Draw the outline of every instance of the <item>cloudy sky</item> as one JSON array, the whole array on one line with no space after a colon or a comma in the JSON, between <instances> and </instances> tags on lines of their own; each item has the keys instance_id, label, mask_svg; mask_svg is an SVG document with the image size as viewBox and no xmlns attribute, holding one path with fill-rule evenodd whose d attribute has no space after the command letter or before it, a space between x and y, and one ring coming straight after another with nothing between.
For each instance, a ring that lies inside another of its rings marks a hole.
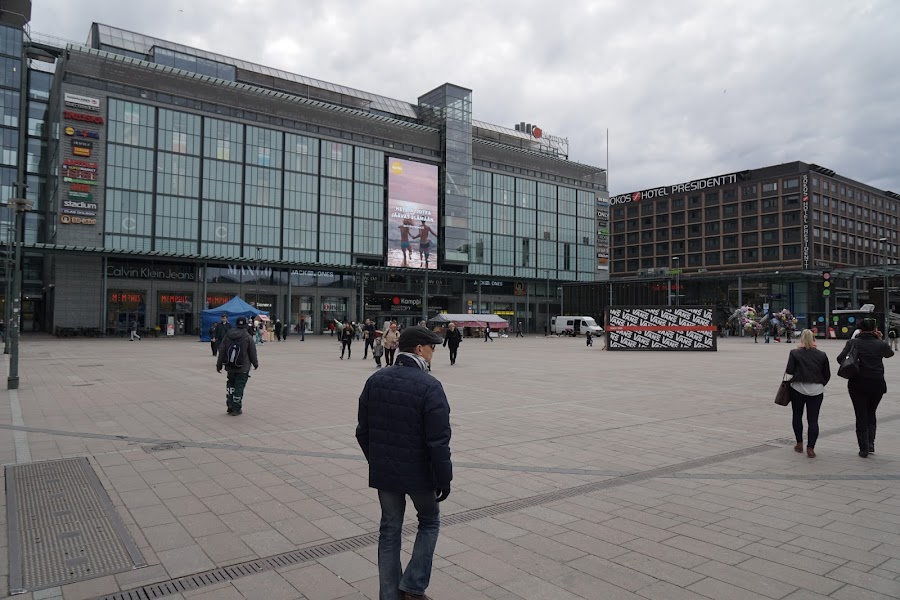
<instances>
[{"instance_id":1,"label":"cloudy sky","mask_svg":"<svg viewBox=\"0 0 900 600\"><path fill-rule=\"evenodd\" d=\"M474 89L474 118L508 126L523 120L540 125L547 132L570 138L570 159L601 166L607 164L606 132L609 128L610 192L615 194L795 160L819 163L845 176L900 193L900 2L893 0L761 0L752 2L697 0L608 0L604 1L470 0L158 0L152 2L36 0L31 29L83 43L93 20L412 102L421 94L446 81Z\"/></svg>"}]
</instances>

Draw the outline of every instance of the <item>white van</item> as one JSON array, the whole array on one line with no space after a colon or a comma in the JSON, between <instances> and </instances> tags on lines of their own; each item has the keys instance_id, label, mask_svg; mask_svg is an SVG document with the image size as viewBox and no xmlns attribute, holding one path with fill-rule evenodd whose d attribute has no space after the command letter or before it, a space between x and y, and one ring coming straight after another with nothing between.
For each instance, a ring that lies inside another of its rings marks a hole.
<instances>
[{"instance_id":1,"label":"white van","mask_svg":"<svg viewBox=\"0 0 900 600\"><path fill-rule=\"evenodd\" d=\"M557 334L584 335L587 331L591 331L593 335L597 336L602 335L603 330L591 316L558 316L551 318L550 332Z\"/></svg>"}]
</instances>

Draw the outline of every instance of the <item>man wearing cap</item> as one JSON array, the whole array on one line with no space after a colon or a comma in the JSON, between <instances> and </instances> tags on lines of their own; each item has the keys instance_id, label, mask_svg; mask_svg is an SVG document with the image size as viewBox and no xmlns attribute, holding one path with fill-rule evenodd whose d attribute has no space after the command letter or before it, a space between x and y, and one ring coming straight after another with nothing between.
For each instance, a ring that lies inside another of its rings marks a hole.
<instances>
[{"instance_id":1,"label":"man wearing cap","mask_svg":"<svg viewBox=\"0 0 900 600\"><path fill-rule=\"evenodd\" d=\"M220 346L217 362L217 372L221 372L224 365L227 373L226 396L227 414L234 416L242 414L242 401L246 384L250 376L249 373L251 365L255 369L259 368L256 347L247 329L248 322L246 317L241 316L236 319L236 328L228 331L223 342ZM239 352L237 356L237 364L228 363L230 350L234 345L239 345Z\"/></svg>"},{"instance_id":2,"label":"man wearing cap","mask_svg":"<svg viewBox=\"0 0 900 600\"><path fill-rule=\"evenodd\" d=\"M382 512L378 546L379 600L429 600L425 593L430 581L433 557L440 526L439 503L449 496L451 477L449 405L441 383L428 373L435 346L443 341L438 335L421 326L404 328L399 340L399 351L393 367L380 370L369 378L360 397L356 436L369 464L369 486L377 489ZM407 495L411 498L418 515L418 530L411 558L405 570L401 566L401 537Z\"/></svg>"}]
</instances>

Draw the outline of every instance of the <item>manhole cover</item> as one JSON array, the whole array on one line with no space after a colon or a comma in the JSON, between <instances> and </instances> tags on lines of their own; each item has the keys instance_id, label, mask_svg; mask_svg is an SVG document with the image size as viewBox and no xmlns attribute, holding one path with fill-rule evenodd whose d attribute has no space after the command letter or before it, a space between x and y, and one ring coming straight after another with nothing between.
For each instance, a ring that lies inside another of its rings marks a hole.
<instances>
[{"instance_id":1,"label":"manhole cover","mask_svg":"<svg viewBox=\"0 0 900 600\"><path fill-rule=\"evenodd\" d=\"M168 443L160 444L152 446L144 446L143 449L148 453L158 452L177 449L183 448L182 444L177 442Z\"/></svg>"},{"instance_id":2,"label":"manhole cover","mask_svg":"<svg viewBox=\"0 0 900 600\"><path fill-rule=\"evenodd\" d=\"M9 593L14 594L57 586L129 570L147 564L121 521L103 487L86 458L72 459L5 466L7 493L7 522L9 541Z\"/></svg>"}]
</instances>

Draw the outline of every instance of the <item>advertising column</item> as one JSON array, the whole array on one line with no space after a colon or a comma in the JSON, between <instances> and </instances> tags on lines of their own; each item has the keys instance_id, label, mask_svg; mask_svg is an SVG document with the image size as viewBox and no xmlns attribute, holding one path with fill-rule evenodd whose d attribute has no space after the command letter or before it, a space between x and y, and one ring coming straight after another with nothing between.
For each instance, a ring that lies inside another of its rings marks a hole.
<instances>
[{"instance_id":1,"label":"advertising column","mask_svg":"<svg viewBox=\"0 0 900 600\"><path fill-rule=\"evenodd\" d=\"M433 269L438 269L437 252L439 224L438 219L438 166L389 157L388 198L388 242L386 262L388 266Z\"/></svg>"}]
</instances>

